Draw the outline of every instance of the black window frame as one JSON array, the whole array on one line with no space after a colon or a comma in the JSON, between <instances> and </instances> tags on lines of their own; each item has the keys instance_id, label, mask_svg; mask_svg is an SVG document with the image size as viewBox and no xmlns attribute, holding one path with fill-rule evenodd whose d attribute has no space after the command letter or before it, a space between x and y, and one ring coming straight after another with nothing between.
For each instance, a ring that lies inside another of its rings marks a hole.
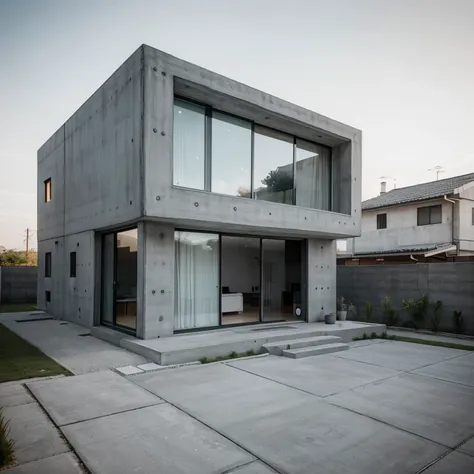
<instances>
[{"instance_id":1,"label":"black window frame","mask_svg":"<svg viewBox=\"0 0 474 474\"><path fill-rule=\"evenodd\" d=\"M45 301L47 302L51 302L51 291L47 290L45 292Z\"/></svg>"},{"instance_id":2,"label":"black window frame","mask_svg":"<svg viewBox=\"0 0 474 474\"><path fill-rule=\"evenodd\" d=\"M46 203L51 201L52 199L52 180L53 179L49 178L44 181L44 202Z\"/></svg>"},{"instance_id":3,"label":"black window frame","mask_svg":"<svg viewBox=\"0 0 474 474\"><path fill-rule=\"evenodd\" d=\"M70 277L75 279L76 275L77 257L77 253L74 251L75 252L70 252Z\"/></svg>"},{"instance_id":4,"label":"black window frame","mask_svg":"<svg viewBox=\"0 0 474 474\"><path fill-rule=\"evenodd\" d=\"M376 224L377 230L380 230L387 229L387 213L376 214Z\"/></svg>"},{"instance_id":5,"label":"black window frame","mask_svg":"<svg viewBox=\"0 0 474 474\"><path fill-rule=\"evenodd\" d=\"M254 179L254 168L255 152L254 148L255 132L255 127L263 129L267 129L276 133L292 137L293 141L293 203L288 205L296 205L294 200L296 187L295 176L297 156L296 155L296 148L297 140L301 140L305 142L314 144L329 150L330 156L329 209L325 211L333 212L334 204L333 194L334 190L333 175L333 170L334 164L332 150L330 146L311 140L272 128L262 123L258 123L248 118L230 113L190 98L175 93L173 101L173 105L176 100L205 108L206 125L204 130L205 136L205 144L204 189L192 188L173 184L173 187L180 189L194 190L216 194L211 190L212 174L212 122L213 112L217 113L245 121L251 124L252 147L251 148L251 168L250 197L242 196L242 198L255 200ZM174 175L172 181L174 184Z\"/></svg>"},{"instance_id":6,"label":"black window frame","mask_svg":"<svg viewBox=\"0 0 474 474\"><path fill-rule=\"evenodd\" d=\"M46 252L45 255L45 276L46 278L50 278L52 273L52 253L50 252Z\"/></svg>"},{"instance_id":7,"label":"black window frame","mask_svg":"<svg viewBox=\"0 0 474 474\"><path fill-rule=\"evenodd\" d=\"M431 225L442 224L442 204L437 205L418 207L417 210L417 226ZM439 211L439 221L434 221L434 210ZM428 215L422 215L426 213Z\"/></svg>"}]
</instances>

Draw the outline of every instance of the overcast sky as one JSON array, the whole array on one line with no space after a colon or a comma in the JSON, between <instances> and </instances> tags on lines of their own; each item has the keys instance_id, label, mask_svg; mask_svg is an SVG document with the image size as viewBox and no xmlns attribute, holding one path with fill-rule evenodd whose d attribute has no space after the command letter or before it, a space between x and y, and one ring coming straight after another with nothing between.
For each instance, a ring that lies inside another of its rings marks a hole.
<instances>
[{"instance_id":1,"label":"overcast sky","mask_svg":"<svg viewBox=\"0 0 474 474\"><path fill-rule=\"evenodd\" d=\"M435 173L427 170L439 164L447 170L441 177L474 172L474 0L233 0L163 0L105 1L0 0L0 245L19 248L24 246L24 229L36 229L36 151L142 42L360 129L363 133L363 200L378 194L381 175L396 178L398 187L435 179Z\"/></svg>"}]
</instances>

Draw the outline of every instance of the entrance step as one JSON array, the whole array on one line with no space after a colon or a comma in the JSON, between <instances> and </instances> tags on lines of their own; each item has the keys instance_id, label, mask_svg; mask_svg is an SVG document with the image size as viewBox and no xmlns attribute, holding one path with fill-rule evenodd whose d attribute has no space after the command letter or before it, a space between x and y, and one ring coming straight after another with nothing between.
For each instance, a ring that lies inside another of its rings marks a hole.
<instances>
[{"instance_id":1,"label":"entrance step","mask_svg":"<svg viewBox=\"0 0 474 474\"><path fill-rule=\"evenodd\" d=\"M342 343L333 343L331 344L327 344L316 346L298 348L294 349L284 350L282 354L283 356L291 358L296 359L319 355L337 352L339 351L348 350L349 348L348 344Z\"/></svg>"},{"instance_id":2,"label":"entrance step","mask_svg":"<svg viewBox=\"0 0 474 474\"><path fill-rule=\"evenodd\" d=\"M315 336L311 337L301 338L295 339L271 342L264 344L262 347L263 350L271 354L280 356L283 355L283 351L286 350L304 348L323 345L328 344L332 344L341 342L341 338L337 336Z\"/></svg>"}]
</instances>

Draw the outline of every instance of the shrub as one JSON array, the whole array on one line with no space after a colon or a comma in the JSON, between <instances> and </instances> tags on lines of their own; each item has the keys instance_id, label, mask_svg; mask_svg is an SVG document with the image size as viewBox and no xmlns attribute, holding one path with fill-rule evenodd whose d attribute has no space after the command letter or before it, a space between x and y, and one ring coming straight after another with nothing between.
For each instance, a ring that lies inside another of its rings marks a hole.
<instances>
[{"instance_id":1,"label":"shrub","mask_svg":"<svg viewBox=\"0 0 474 474\"><path fill-rule=\"evenodd\" d=\"M438 331L443 311L443 303L440 299L430 304L431 305L432 313L430 321L431 330L434 332Z\"/></svg>"},{"instance_id":2,"label":"shrub","mask_svg":"<svg viewBox=\"0 0 474 474\"><path fill-rule=\"evenodd\" d=\"M372 332L370 336L371 339L373 339L377 338L377 334L374 332Z\"/></svg>"},{"instance_id":3,"label":"shrub","mask_svg":"<svg viewBox=\"0 0 474 474\"><path fill-rule=\"evenodd\" d=\"M362 338L364 340L368 339L368 335L364 332Z\"/></svg>"},{"instance_id":4,"label":"shrub","mask_svg":"<svg viewBox=\"0 0 474 474\"><path fill-rule=\"evenodd\" d=\"M365 313L367 323L372 321L372 313L373 311L372 302L369 300L365 302Z\"/></svg>"},{"instance_id":5,"label":"shrub","mask_svg":"<svg viewBox=\"0 0 474 474\"><path fill-rule=\"evenodd\" d=\"M463 334L466 330L466 323L462 315L462 311L453 311L452 319L453 325L455 332L459 334Z\"/></svg>"},{"instance_id":6,"label":"shrub","mask_svg":"<svg viewBox=\"0 0 474 474\"><path fill-rule=\"evenodd\" d=\"M386 296L381 302L382 310L386 320L386 324L389 326L397 326L399 319L399 314L397 309L393 305L389 296Z\"/></svg>"},{"instance_id":7,"label":"shrub","mask_svg":"<svg viewBox=\"0 0 474 474\"><path fill-rule=\"evenodd\" d=\"M244 354L247 356L252 356L256 355L256 352L253 350L249 350Z\"/></svg>"},{"instance_id":8,"label":"shrub","mask_svg":"<svg viewBox=\"0 0 474 474\"><path fill-rule=\"evenodd\" d=\"M4 408L0 408L0 468L7 465L11 464L15 460L14 453L14 441L10 437L10 422L5 419L2 412Z\"/></svg>"},{"instance_id":9,"label":"shrub","mask_svg":"<svg viewBox=\"0 0 474 474\"><path fill-rule=\"evenodd\" d=\"M347 304L344 303L345 299L346 298L342 296L338 296L336 301L337 311L347 311Z\"/></svg>"},{"instance_id":10,"label":"shrub","mask_svg":"<svg viewBox=\"0 0 474 474\"><path fill-rule=\"evenodd\" d=\"M401 301L402 306L406 311L410 318L413 323L415 330L423 326L424 321L427 310L429 306L429 302L427 296L423 295L417 300L411 297L408 301L404 300Z\"/></svg>"}]
</instances>

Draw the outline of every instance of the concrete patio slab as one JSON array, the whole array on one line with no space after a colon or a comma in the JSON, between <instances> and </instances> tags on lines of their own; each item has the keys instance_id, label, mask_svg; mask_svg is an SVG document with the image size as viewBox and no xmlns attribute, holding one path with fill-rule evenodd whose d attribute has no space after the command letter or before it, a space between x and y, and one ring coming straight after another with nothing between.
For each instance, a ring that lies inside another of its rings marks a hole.
<instances>
[{"instance_id":1,"label":"concrete patio slab","mask_svg":"<svg viewBox=\"0 0 474 474\"><path fill-rule=\"evenodd\" d=\"M140 369L143 371L149 371L162 369L164 367L154 363L146 363L148 364L143 364L136 367Z\"/></svg>"},{"instance_id":2,"label":"concrete patio slab","mask_svg":"<svg viewBox=\"0 0 474 474\"><path fill-rule=\"evenodd\" d=\"M428 377L411 374L406 374L360 387L348 392L344 392L325 399L334 404L351 409L358 413L364 414L423 437L453 448L468 437L474 435L474 413L472 409L472 403L474 399L474 388Z\"/></svg>"},{"instance_id":3,"label":"concrete patio slab","mask_svg":"<svg viewBox=\"0 0 474 474\"><path fill-rule=\"evenodd\" d=\"M110 474L140 472L146 473L201 474L221 473L254 460L249 454L212 430L168 404L162 404L157 406L149 407L62 427L62 431L71 443L75 446L79 456L93 473Z\"/></svg>"},{"instance_id":4,"label":"concrete patio slab","mask_svg":"<svg viewBox=\"0 0 474 474\"><path fill-rule=\"evenodd\" d=\"M470 474L474 473L474 457L469 456L455 451L447 455L424 471L424 474Z\"/></svg>"},{"instance_id":5,"label":"concrete patio slab","mask_svg":"<svg viewBox=\"0 0 474 474\"><path fill-rule=\"evenodd\" d=\"M472 352L464 356L445 361L429 366L418 369L412 372L419 374L433 377L453 382L474 386L474 353Z\"/></svg>"},{"instance_id":6,"label":"concrete patio slab","mask_svg":"<svg viewBox=\"0 0 474 474\"><path fill-rule=\"evenodd\" d=\"M8 473L9 474L84 474L85 472L71 453L65 453L28 463L20 465L16 467L2 471L2 474Z\"/></svg>"},{"instance_id":7,"label":"concrete patio slab","mask_svg":"<svg viewBox=\"0 0 474 474\"><path fill-rule=\"evenodd\" d=\"M28 383L27 385L58 426L73 423L124 411L162 403L160 399L140 388L119 375L110 371L103 371L78 376Z\"/></svg>"},{"instance_id":8,"label":"concrete patio slab","mask_svg":"<svg viewBox=\"0 0 474 474\"><path fill-rule=\"evenodd\" d=\"M458 450L466 454L470 454L468 455L474 456L474 436L471 438L465 443L458 448Z\"/></svg>"},{"instance_id":9,"label":"concrete patio slab","mask_svg":"<svg viewBox=\"0 0 474 474\"><path fill-rule=\"evenodd\" d=\"M259 461L254 461L249 463L232 470L225 474L277 474L277 472L269 467L263 463Z\"/></svg>"},{"instance_id":10,"label":"concrete patio slab","mask_svg":"<svg viewBox=\"0 0 474 474\"><path fill-rule=\"evenodd\" d=\"M454 349L393 341L387 341L386 343L354 348L348 351L341 352L334 355L341 358L354 360L397 370L408 371L463 355L470 354L470 352Z\"/></svg>"},{"instance_id":11,"label":"concrete patio slab","mask_svg":"<svg viewBox=\"0 0 474 474\"><path fill-rule=\"evenodd\" d=\"M68 447L52 423L36 403L29 403L21 405L4 407L3 413L6 419L11 421L11 436L15 443L15 453L16 459L19 464L27 463L69 451Z\"/></svg>"},{"instance_id":12,"label":"concrete patio slab","mask_svg":"<svg viewBox=\"0 0 474 474\"><path fill-rule=\"evenodd\" d=\"M25 387L21 383L15 382L9 382L0 384L0 407L13 406L21 405L34 402L33 398L31 396Z\"/></svg>"},{"instance_id":13,"label":"concrete patio slab","mask_svg":"<svg viewBox=\"0 0 474 474\"><path fill-rule=\"evenodd\" d=\"M134 375L145 372L143 370L137 367L128 365L130 366L119 367L115 369L115 370L121 374L126 376L130 375Z\"/></svg>"},{"instance_id":14,"label":"concrete patio slab","mask_svg":"<svg viewBox=\"0 0 474 474\"><path fill-rule=\"evenodd\" d=\"M400 374L401 372L386 368L378 367L355 361L345 360L327 355L296 360L274 356L270 356L266 358L231 362L228 365L262 376L323 397L356 387Z\"/></svg>"},{"instance_id":15,"label":"concrete patio slab","mask_svg":"<svg viewBox=\"0 0 474 474\"><path fill-rule=\"evenodd\" d=\"M372 472L373 466L381 467L379 473L414 472L445 452L446 448L378 422L332 405L317 397L221 364L211 367L179 369L163 373L146 374L133 377L133 381L142 385L175 403L189 413L231 439L280 472L306 474L324 466L324 473L331 474Z\"/></svg>"}]
</instances>

